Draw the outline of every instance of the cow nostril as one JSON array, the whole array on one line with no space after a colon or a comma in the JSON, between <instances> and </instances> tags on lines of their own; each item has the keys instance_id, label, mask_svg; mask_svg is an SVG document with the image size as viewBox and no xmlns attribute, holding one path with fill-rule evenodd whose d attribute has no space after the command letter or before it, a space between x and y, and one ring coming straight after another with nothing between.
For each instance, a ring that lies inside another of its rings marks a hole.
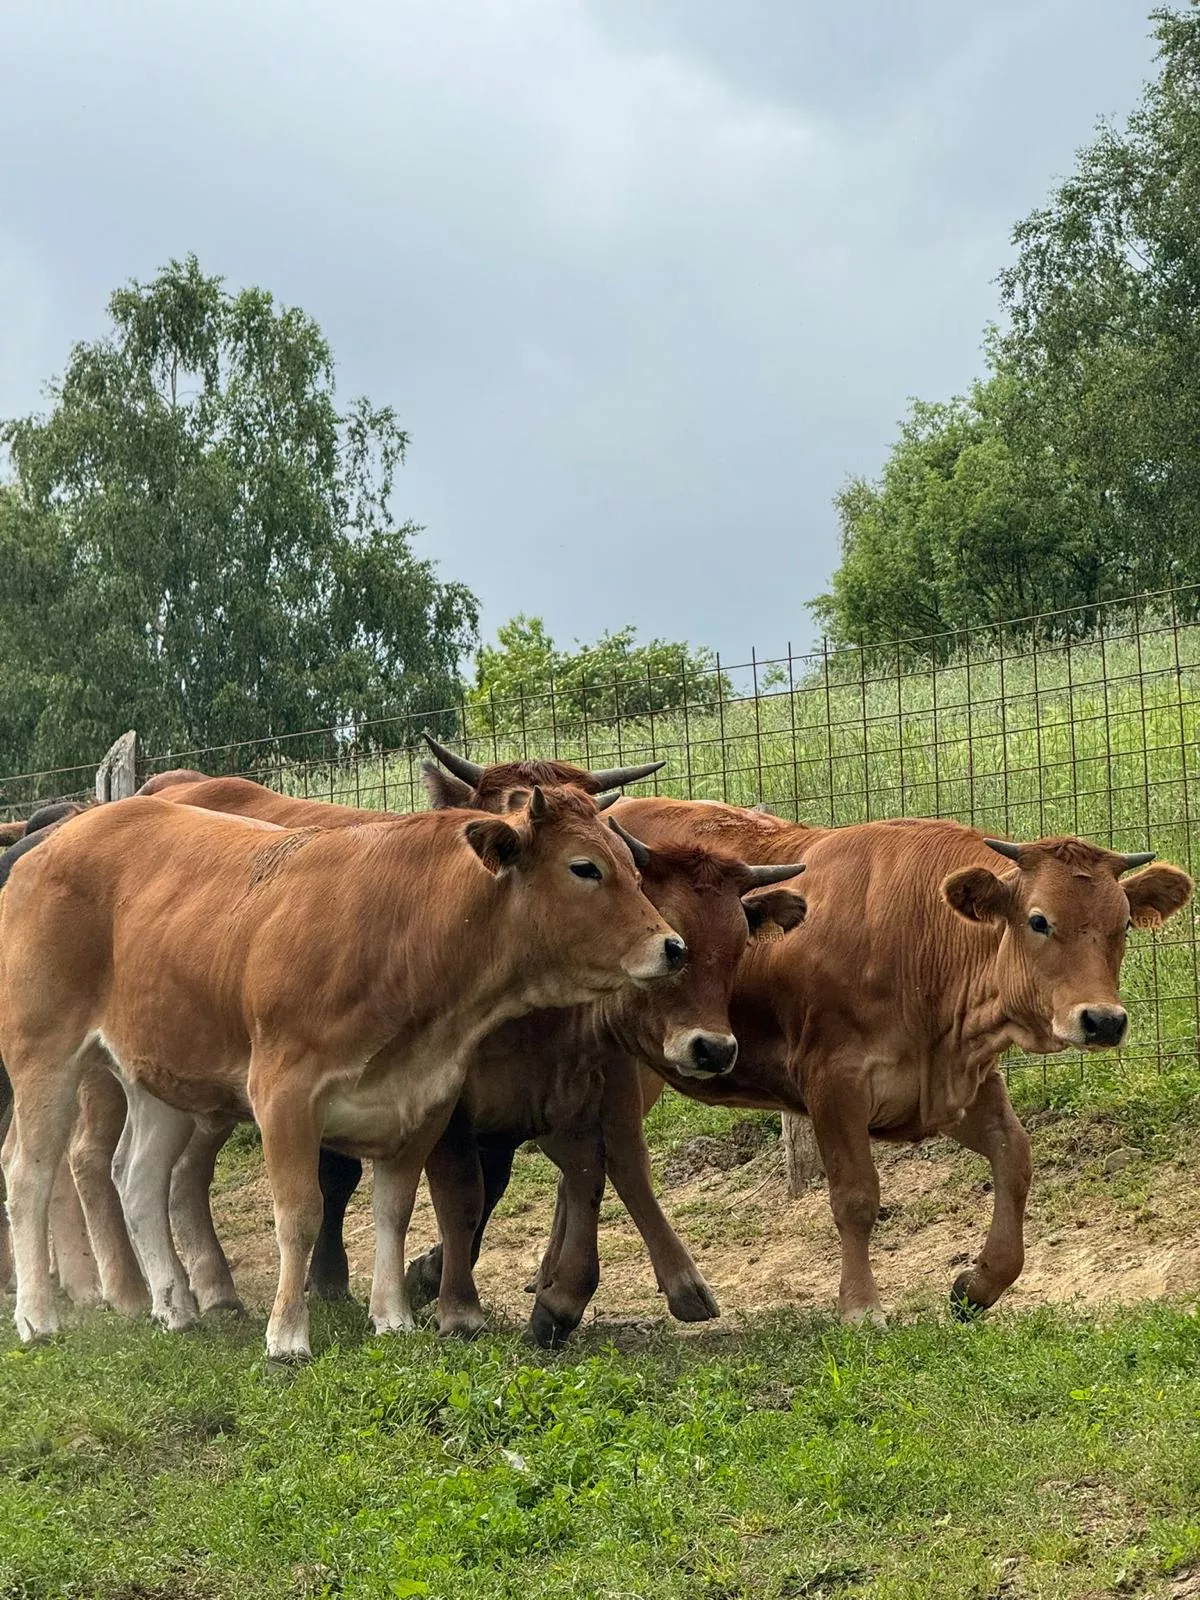
<instances>
[{"instance_id":1,"label":"cow nostril","mask_svg":"<svg viewBox=\"0 0 1200 1600\"><path fill-rule=\"evenodd\" d=\"M1097 1020L1093 1013L1089 1010L1085 1009L1082 1014L1082 1023L1084 1031L1089 1037L1095 1036L1098 1031L1098 1025Z\"/></svg>"},{"instance_id":2,"label":"cow nostril","mask_svg":"<svg viewBox=\"0 0 1200 1600\"><path fill-rule=\"evenodd\" d=\"M681 970L687 961L688 953L685 943L677 937L668 937L664 942L664 951L669 971L675 972Z\"/></svg>"},{"instance_id":3,"label":"cow nostril","mask_svg":"<svg viewBox=\"0 0 1200 1600\"><path fill-rule=\"evenodd\" d=\"M693 1041L691 1050L694 1066L707 1072L720 1073L729 1071L735 1063L737 1054L737 1041L731 1037L716 1035L699 1035Z\"/></svg>"}]
</instances>

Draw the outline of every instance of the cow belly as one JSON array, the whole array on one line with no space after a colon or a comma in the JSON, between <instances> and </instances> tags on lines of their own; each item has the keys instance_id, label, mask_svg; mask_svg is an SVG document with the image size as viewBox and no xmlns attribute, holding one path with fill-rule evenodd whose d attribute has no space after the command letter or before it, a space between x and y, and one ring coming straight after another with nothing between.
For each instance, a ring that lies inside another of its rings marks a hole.
<instances>
[{"instance_id":1,"label":"cow belly","mask_svg":"<svg viewBox=\"0 0 1200 1600\"><path fill-rule=\"evenodd\" d=\"M441 1063L420 1071L415 1065L332 1087L323 1098L324 1121L323 1140L346 1153L363 1158L389 1159L399 1154L415 1135L433 1119L447 1115L459 1097L464 1074L460 1065Z\"/></svg>"},{"instance_id":2,"label":"cow belly","mask_svg":"<svg viewBox=\"0 0 1200 1600\"><path fill-rule=\"evenodd\" d=\"M871 1132L889 1139L914 1140L931 1137L956 1126L977 1093L981 1074L941 1062L919 1062L889 1061L869 1064Z\"/></svg>"},{"instance_id":3,"label":"cow belly","mask_svg":"<svg viewBox=\"0 0 1200 1600\"><path fill-rule=\"evenodd\" d=\"M166 1104L183 1111L206 1116L246 1118L251 1115L245 1087L248 1062L206 1058L203 1071L191 1070L185 1061L164 1058L127 1046L123 1040L100 1030L95 1038L108 1055L120 1077L141 1087Z\"/></svg>"}]
</instances>

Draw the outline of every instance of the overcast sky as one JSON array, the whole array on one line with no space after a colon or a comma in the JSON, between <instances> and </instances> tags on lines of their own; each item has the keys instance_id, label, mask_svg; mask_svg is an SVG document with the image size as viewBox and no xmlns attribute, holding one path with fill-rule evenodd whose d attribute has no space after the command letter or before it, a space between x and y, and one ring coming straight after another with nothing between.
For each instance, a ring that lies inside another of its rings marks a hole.
<instances>
[{"instance_id":1,"label":"overcast sky","mask_svg":"<svg viewBox=\"0 0 1200 1600\"><path fill-rule=\"evenodd\" d=\"M340 393L393 402L412 440L396 508L427 526L420 548L481 595L486 632L520 609L541 614L563 644L632 621L646 634L710 643L735 660L813 639L804 602L823 589L838 558L832 496L849 472L876 473L910 395L946 397L975 375L1012 223L1043 198L1101 114L1124 116L1153 65L1141 0L1134 0L582 0L4 0L0 86L0 416L35 409L75 340L100 333L109 291L190 250L234 287L258 283L317 318L337 353Z\"/></svg>"}]
</instances>

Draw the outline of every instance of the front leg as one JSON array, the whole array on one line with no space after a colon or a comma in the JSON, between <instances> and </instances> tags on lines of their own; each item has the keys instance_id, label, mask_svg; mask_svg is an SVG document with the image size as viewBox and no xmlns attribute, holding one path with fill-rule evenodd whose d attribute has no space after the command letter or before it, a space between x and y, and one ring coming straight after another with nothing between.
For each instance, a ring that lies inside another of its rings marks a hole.
<instances>
[{"instance_id":1,"label":"front leg","mask_svg":"<svg viewBox=\"0 0 1200 1600\"><path fill-rule=\"evenodd\" d=\"M556 1133L539 1138L539 1146L559 1167L564 1177L559 1191L565 1207L562 1246L553 1265L552 1276L539 1287L531 1319L531 1332L542 1347L557 1347L577 1327L599 1283L598 1215L605 1182L603 1138L598 1128L585 1135Z\"/></svg>"},{"instance_id":2,"label":"front leg","mask_svg":"<svg viewBox=\"0 0 1200 1600\"><path fill-rule=\"evenodd\" d=\"M987 1157L993 1176L993 1216L984 1247L973 1268L962 1273L951 1289L951 1304L956 1314L966 1317L991 1306L1019 1275L1024 1263L1024 1213L1031 1181L1031 1155L1029 1139L1012 1108L1003 1075L993 1068L961 1121L946 1132L958 1143Z\"/></svg>"},{"instance_id":3,"label":"front leg","mask_svg":"<svg viewBox=\"0 0 1200 1600\"><path fill-rule=\"evenodd\" d=\"M650 1157L644 1131L643 1094L636 1070L627 1060L606 1065L602 1119L606 1172L648 1248L660 1292L665 1293L672 1315L683 1322L705 1321L719 1316L719 1306L698 1267L661 1208L653 1188Z\"/></svg>"},{"instance_id":4,"label":"front leg","mask_svg":"<svg viewBox=\"0 0 1200 1600\"><path fill-rule=\"evenodd\" d=\"M883 1308L870 1263L869 1244L879 1209L879 1180L872 1153L869 1129L870 1111L859 1062L846 1059L804 1063L803 1086L815 1137L827 1173L830 1203L841 1246L840 1317L847 1322L870 1320L884 1325ZM800 1062L791 1063L792 1076L800 1080Z\"/></svg>"}]
</instances>

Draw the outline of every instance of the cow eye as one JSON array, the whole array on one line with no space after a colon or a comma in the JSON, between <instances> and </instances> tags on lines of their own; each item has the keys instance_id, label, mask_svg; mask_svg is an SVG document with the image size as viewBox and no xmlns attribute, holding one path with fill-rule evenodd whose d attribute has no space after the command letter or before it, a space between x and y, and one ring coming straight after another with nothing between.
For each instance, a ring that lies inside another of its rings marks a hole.
<instances>
[{"instance_id":1,"label":"cow eye","mask_svg":"<svg viewBox=\"0 0 1200 1600\"><path fill-rule=\"evenodd\" d=\"M1041 913L1035 913L1029 917L1029 926L1031 930L1038 934L1044 935L1050 933L1050 924L1047 918Z\"/></svg>"},{"instance_id":2,"label":"cow eye","mask_svg":"<svg viewBox=\"0 0 1200 1600\"><path fill-rule=\"evenodd\" d=\"M583 859L570 862L570 871L576 876L582 879L596 881L602 881L602 873L599 867L590 860Z\"/></svg>"}]
</instances>

